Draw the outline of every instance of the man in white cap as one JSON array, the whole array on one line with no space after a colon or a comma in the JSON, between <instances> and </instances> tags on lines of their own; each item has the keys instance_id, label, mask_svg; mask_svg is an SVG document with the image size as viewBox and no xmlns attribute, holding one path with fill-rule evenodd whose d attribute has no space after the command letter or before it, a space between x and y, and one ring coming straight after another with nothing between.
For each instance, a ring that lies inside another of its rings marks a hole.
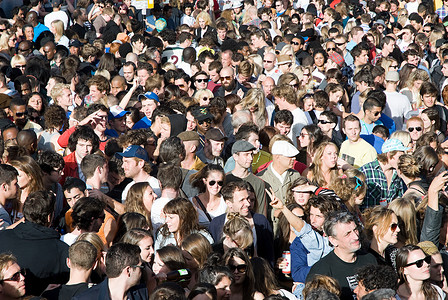
<instances>
[{"instance_id":1,"label":"man in white cap","mask_svg":"<svg viewBox=\"0 0 448 300\"><path fill-rule=\"evenodd\" d=\"M393 119L395 123L397 130L401 130L403 127L404 118L412 109L409 101L407 97L401 93L397 92L397 88L400 79L398 71L388 71L385 78L385 83L386 89L384 93L386 94L386 107L383 114L385 114Z\"/></svg>"},{"instance_id":2,"label":"man in white cap","mask_svg":"<svg viewBox=\"0 0 448 300\"><path fill-rule=\"evenodd\" d=\"M295 146L290 141L284 140L278 140L273 143L271 151L273 158L272 163L264 170L256 175L259 177L272 187L274 194L280 199L286 199L287 192L289 184L302 175L291 167L294 165L295 157L299 152ZM270 213L272 220L274 217L276 212ZM275 231L275 223L274 225L274 233Z\"/></svg>"},{"instance_id":3,"label":"man in white cap","mask_svg":"<svg viewBox=\"0 0 448 300\"><path fill-rule=\"evenodd\" d=\"M393 200L402 196L406 189L406 185L398 175L396 171L398 167L398 161L401 155L410 148L404 146L400 140L396 139L389 139L382 145L382 154L378 154L378 158L375 160L362 166L359 170L364 173L366 177L367 191L363 206L365 208L375 206L379 204L385 206Z\"/></svg>"}]
</instances>

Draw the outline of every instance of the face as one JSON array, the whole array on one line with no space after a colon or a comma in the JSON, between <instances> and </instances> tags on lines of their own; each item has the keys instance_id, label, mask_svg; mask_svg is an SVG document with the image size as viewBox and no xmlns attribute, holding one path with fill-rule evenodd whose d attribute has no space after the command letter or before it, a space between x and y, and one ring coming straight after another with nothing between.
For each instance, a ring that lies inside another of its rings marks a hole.
<instances>
[{"instance_id":1,"label":"face","mask_svg":"<svg viewBox=\"0 0 448 300\"><path fill-rule=\"evenodd\" d=\"M167 273L169 272L169 270L161 260L158 254L156 253L154 257L154 263L152 267L153 271L156 275L160 273L160 272Z\"/></svg>"},{"instance_id":2,"label":"face","mask_svg":"<svg viewBox=\"0 0 448 300\"><path fill-rule=\"evenodd\" d=\"M72 104L72 95L70 89L64 89L61 94L60 97L57 98L57 103L62 106L65 107L71 106Z\"/></svg>"},{"instance_id":3,"label":"face","mask_svg":"<svg viewBox=\"0 0 448 300\"><path fill-rule=\"evenodd\" d=\"M196 123L194 117L191 113L192 112L187 112L186 116L187 122L187 126L186 131L191 131L195 130L196 126Z\"/></svg>"},{"instance_id":4,"label":"face","mask_svg":"<svg viewBox=\"0 0 448 300\"><path fill-rule=\"evenodd\" d=\"M358 141L360 134L360 126L359 122L355 121L347 121L346 123L345 121L344 132L347 136L348 140L354 142Z\"/></svg>"},{"instance_id":5,"label":"face","mask_svg":"<svg viewBox=\"0 0 448 300\"><path fill-rule=\"evenodd\" d=\"M196 126L197 128L199 133L204 134L211 128L211 124L212 120L211 119L207 119L202 121L197 121L195 118Z\"/></svg>"},{"instance_id":6,"label":"face","mask_svg":"<svg viewBox=\"0 0 448 300\"><path fill-rule=\"evenodd\" d=\"M24 188L28 187L31 180L31 177L27 174L21 170L16 168L18 172L17 183L20 189L24 189Z\"/></svg>"},{"instance_id":7,"label":"face","mask_svg":"<svg viewBox=\"0 0 448 300\"><path fill-rule=\"evenodd\" d=\"M224 40L226 37L226 33L228 32L224 29L218 29L217 32L218 38L222 40Z\"/></svg>"},{"instance_id":8,"label":"face","mask_svg":"<svg viewBox=\"0 0 448 300\"><path fill-rule=\"evenodd\" d=\"M319 128L320 128L323 133L327 133L334 129L335 125L334 123L333 123L325 116L320 115L318 119L318 124L317 124Z\"/></svg>"},{"instance_id":9,"label":"face","mask_svg":"<svg viewBox=\"0 0 448 300\"><path fill-rule=\"evenodd\" d=\"M79 139L76 145L75 153L78 158L82 160L86 155L90 154L93 148L92 143L91 141L87 141L82 139Z\"/></svg>"},{"instance_id":10,"label":"face","mask_svg":"<svg viewBox=\"0 0 448 300\"><path fill-rule=\"evenodd\" d=\"M177 232L179 229L180 223L180 219L178 214L170 214L166 213L166 223L169 231L173 233Z\"/></svg>"},{"instance_id":11,"label":"face","mask_svg":"<svg viewBox=\"0 0 448 300\"><path fill-rule=\"evenodd\" d=\"M325 59L323 55L324 54L318 53L314 56L314 62L317 67L323 67L325 63Z\"/></svg>"},{"instance_id":12,"label":"face","mask_svg":"<svg viewBox=\"0 0 448 300\"><path fill-rule=\"evenodd\" d=\"M295 202L303 207L308 203L310 196L311 198L311 193L309 192L302 192L306 186L307 185L300 185L293 188L292 189L293 195Z\"/></svg>"},{"instance_id":13,"label":"face","mask_svg":"<svg viewBox=\"0 0 448 300\"><path fill-rule=\"evenodd\" d=\"M366 50L362 50L362 51L359 57L356 57L358 63L361 65L367 64L368 60L368 51Z\"/></svg>"},{"instance_id":14,"label":"face","mask_svg":"<svg viewBox=\"0 0 448 300\"><path fill-rule=\"evenodd\" d=\"M157 102L152 99L146 99L148 98L141 100L142 104L142 108L141 110L148 119L150 119L152 116L153 111L157 108Z\"/></svg>"},{"instance_id":15,"label":"face","mask_svg":"<svg viewBox=\"0 0 448 300\"><path fill-rule=\"evenodd\" d=\"M25 289L25 276L19 272L21 271L19 264L15 263L11 263L10 266L3 271L3 278L7 279L1 285L1 292L2 296L6 299L18 299L22 298L25 294L26 290Z\"/></svg>"},{"instance_id":16,"label":"face","mask_svg":"<svg viewBox=\"0 0 448 300\"><path fill-rule=\"evenodd\" d=\"M224 69L220 72L221 82L222 86L225 87L230 87L232 84L234 79L234 75L232 71L228 69Z\"/></svg>"},{"instance_id":17,"label":"face","mask_svg":"<svg viewBox=\"0 0 448 300\"><path fill-rule=\"evenodd\" d=\"M339 38L335 39L335 45L342 51L344 51L346 46L346 42L344 38Z\"/></svg>"},{"instance_id":18,"label":"face","mask_svg":"<svg viewBox=\"0 0 448 300\"><path fill-rule=\"evenodd\" d=\"M304 129L303 128L299 137L299 142L301 147L303 148L309 146L310 142L309 133Z\"/></svg>"},{"instance_id":19,"label":"face","mask_svg":"<svg viewBox=\"0 0 448 300\"><path fill-rule=\"evenodd\" d=\"M112 80L111 85L111 92L115 97L120 91L124 91L126 90L126 86L124 84L121 80Z\"/></svg>"},{"instance_id":20,"label":"face","mask_svg":"<svg viewBox=\"0 0 448 300\"><path fill-rule=\"evenodd\" d=\"M354 290L353 292L356 294L357 298L358 299L362 299L366 294L367 296L368 292L363 284L363 282L361 281L359 281L357 286Z\"/></svg>"},{"instance_id":21,"label":"face","mask_svg":"<svg viewBox=\"0 0 448 300\"><path fill-rule=\"evenodd\" d=\"M140 254L142 261L150 263L152 262L152 257L154 253L153 242L153 238L148 236L144 238L137 244L139 246L141 251Z\"/></svg>"},{"instance_id":22,"label":"face","mask_svg":"<svg viewBox=\"0 0 448 300\"><path fill-rule=\"evenodd\" d=\"M19 125L25 125L25 124L27 121L26 114L27 116L26 106L24 105L22 106L13 106L11 109L13 116L14 122Z\"/></svg>"},{"instance_id":23,"label":"face","mask_svg":"<svg viewBox=\"0 0 448 300\"><path fill-rule=\"evenodd\" d=\"M134 68L131 64L131 66L124 66L123 68L123 72L124 78L125 78L127 82L132 82L132 79L133 81L135 73Z\"/></svg>"},{"instance_id":24,"label":"face","mask_svg":"<svg viewBox=\"0 0 448 300\"><path fill-rule=\"evenodd\" d=\"M214 196L218 195L223 185L223 182L224 178L222 172L218 172L214 171L216 172L210 172L210 173L207 178L203 179L204 182L207 188L207 190L210 194Z\"/></svg>"},{"instance_id":25,"label":"face","mask_svg":"<svg viewBox=\"0 0 448 300\"><path fill-rule=\"evenodd\" d=\"M310 97L305 99L304 100L304 111L310 111L314 109L314 99Z\"/></svg>"},{"instance_id":26,"label":"face","mask_svg":"<svg viewBox=\"0 0 448 300\"><path fill-rule=\"evenodd\" d=\"M338 155L338 150L333 145L329 145L325 147L323 154L321 158L322 162L322 166L325 166L330 169L335 167L337 163Z\"/></svg>"},{"instance_id":27,"label":"face","mask_svg":"<svg viewBox=\"0 0 448 300\"><path fill-rule=\"evenodd\" d=\"M323 226L325 219L324 215L321 212L319 208L313 207L311 205L310 210L310 220L311 226L315 229L319 231L323 231Z\"/></svg>"},{"instance_id":28,"label":"face","mask_svg":"<svg viewBox=\"0 0 448 300\"><path fill-rule=\"evenodd\" d=\"M85 195L82 191L77 188L71 188L73 189L64 191L64 195L66 198L67 202L71 208L72 207L73 207L76 202L76 201L85 196Z\"/></svg>"},{"instance_id":29,"label":"face","mask_svg":"<svg viewBox=\"0 0 448 300\"><path fill-rule=\"evenodd\" d=\"M436 101L436 97L434 95L424 94L422 97L423 102L425 106L429 108L434 106Z\"/></svg>"},{"instance_id":30,"label":"face","mask_svg":"<svg viewBox=\"0 0 448 300\"><path fill-rule=\"evenodd\" d=\"M28 106L33 108L39 112L42 110L42 98L38 95L34 95L29 99L28 104Z\"/></svg>"},{"instance_id":31,"label":"face","mask_svg":"<svg viewBox=\"0 0 448 300\"><path fill-rule=\"evenodd\" d=\"M204 29L206 26L206 21L204 19L200 18L199 18L198 22L201 29Z\"/></svg>"},{"instance_id":32,"label":"face","mask_svg":"<svg viewBox=\"0 0 448 300\"><path fill-rule=\"evenodd\" d=\"M214 69L209 71L210 78L214 83L218 83L220 79L220 74L216 71L218 70Z\"/></svg>"},{"instance_id":33,"label":"face","mask_svg":"<svg viewBox=\"0 0 448 300\"><path fill-rule=\"evenodd\" d=\"M277 12L280 12L284 10L283 5L281 1L276 1L275 3L275 7Z\"/></svg>"},{"instance_id":34,"label":"face","mask_svg":"<svg viewBox=\"0 0 448 300\"><path fill-rule=\"evenodd\" d=\"M18 129L15 127L11 127L11 128L4 130L2 135L5 142L8 141L12 141L16 143L17 145L17 141Z\"/></svg>"},{"instance_id":35,"label":"face","mask_svg":"<svg viewBox=\"0 0 448 300\"><path fill-rule=\"evenodd\" d=\"M249 194L247 190L235 190L233 194L233 202L227 201L226 202L230 212L240 213L241 216L246 217L249 215L249 209L250 205Z\"/></svg>"},{"instance_id":36,"label":"face","mask_svg":"<svg viewBox=\"0 0 448 300\"><path fill-rule=\"evenodd\" d=\"M48 61L54 60L53 59L56 52L54 45L47 45L43 47L43 50Z\"/></svg>"},{"instance_id":37,"label":"face","mask_svg":"<svg viewBox=\"0 0 448 300\"><path fill-rule=\"evenodd\" d=\"M229 262L228 265L232 272L233 269L234 280L234 284L242 284L244 281L246 277L246 271L242 272L236 268L235 267L246 265L245 261L242 259L234 256Z\"/></svg>"},{"instance_id":38,"label":"face","mask_svg":"<svg viewBox=\"0 0 448 300\"><path fill-rule=\"evenodd\" d=\"M274 123L274 127L278 129L280 134L284 135L288 135L291 129L291 125L286 123L287 122L282 122L280 123Z\"/></svg>"},{"instance_id":39,"label":"face","mask_svg":"<svg viewBox=\"0 0 448 300\"><path fill-rule=\"evenodd\" d=\"M186 92L188 92L190 88L189 84L182 78L175 80L175 85L179 86L180 89Z\"/></svg>"},{"instance_id":40,"label":"face","mask_svg":"<svg viewBox=\"0 0 448 300\"><path fill-rule=\"evenodd\" d=\"M152 205L156 197L156 196L153 190L150 186L148 186L145 191L143 195L143 204L146 210L149 212L151 211Z\"/></svg>"},{"instance_id":41,"label":"face","mask_svg":"<svg viewBox=\"0 0 448 300\"><path fill-rule=\"evenodd\" d=\"M365 113L365 119L369 120L372 122L376 122L381 116L381 107L374 107L370 110L366 110Z\"/></svg>"},{"instance_id":42,"label":"face","mask_svg":"<svg viewBox=\"0 0 448 300\"><path fill-rule=\"evenodd\" d=\"M222 151L224 147L224 141L219 141L209 140L209 142L211 146L211 151L212 155L216 157L220 156Z\"/></svg>"},{"instance_id":43,"label":"face","mask_svg":"<svg viewBox=\"0 0 448 300\"><path fill-rule=\"evenodd\" d=\"M242 167L242 168L247 169L251 167L253 160L253 151L248 151L246 152L240 152L233 155L234 158L236 163Z\"/></svg>"},{"instance_id":44,"label":"face","mask_svg":"<svg viewBox=\"0 0 448 300\"><path fill-rule=\"evenodd\" d=\"M443 262L442 257L440 253L438 253L431 256L430 273L430 279L437 282L442 282L444 278L444 273Z\"/></svg>"},{"instance_id":45,"label":"face","mask_svg":"<svg viewBox=\"0 0 448 300\"><path fill-rule=\"evenodd\" d=\"M146 80L150 77L150 75L146 69L140 69L142 70L138 70L137 73L139 85L144 87L145 85Z\"/></svg>"},{"instance_id":46,"label":"face","mask_svg":"<svg viewBox=\"0 0 448 300\"><path fill-rule=\"evenodd\" d=\"M398 219L396 215L394 214L392 214L392 218L387 231L382 238L379 238L383 241L391 245L393 245L397 243L398 241L398 232L400 232L400 229L398 225Z\"/></svg>"},{"instance_id":47,"label":"face","mask_svg":"<svg viewBox=\"0 0 448 300\"><path fill-rule=\"evenodd\" d=\"M32 41L34 38L34 31L33 27L26 27L24 31L26 41L27 40Z\"/></svg>"},{"instance_id":48,"label":"face","mask_svg":"<svg viewBox=\"0 0 448 300\"><path fill-rule=\"evenodd\" d=\"M273 69L274 69L276 61L275 56L273 54L269 53L270 54L265 55L263 62L263 66L265 69L265 70L269 72L270 71Z\"/></svg>"},{"instance_id":49,"label":"face","mask_svg":"<svg viewBox=\"0 0 448 300\"><path fill-rule=\"evenodd\" d=\"M330 238L331 243L336 247L340 249L338 250L345 253L354 253L360 249L359 233L357 225L353 222L349 223L340 223L336 224L334 229L336 234L336 236Z\"/></svg>"},{"instance_id":50,"label":"face","mask_svg":"<svg viewBox=\"0 0 448 300\"><path fill-rule=\"evenodd\" d=\"M137 161L133 158L129 158L123 157L123 162L122 166L126 177L130 178L134 178L140 171L141 167L139 167Z\"/></svg>"},{"instance_id":51,"label":"face","mask_svg":"<svg viewBox=\"0 0 448 300\"><path fill-rule=\"evenodd\" d=\"M230 288L231 282L230 278L226 276L221 279L221 280L215 287L217 291L217 300L226 300L230 298L231 292Z\"/></svg>"},{"instance_id":52,"label":"face","mask_svg":"<svg viewBox=\"0 0 448 300\"><path fill-rule=\"evenodd\" d=\"M276 160L279 166L284 169L289 169L293 167L294 165L295 157L289 157L281 155L277 155L279 156L276 156Z\"/></svg>"},{"instance_id":53,"label":"face","mask_svg":"<svg viewBox=\"0 0 448 300\"><path fill-rule=\"evenodd\" d=\"M423 263L419 269L416 264L413 264L409 266L403 268L403 274L417 281L423 281L429 278L430 276L430 265L424 261L423 262ZM407 263L408 264L424 259L426 256L422 250L415 250L410 252L409 253Z\"/></svg>"},{"instance_id":54,"label":"face","mask_svg":"<svg viewBox=\"0 0 448 300\"><path fill-rule=\"evenodd\" d=\"M420 90L421 86L423 82L422 80L416 80L415 82L414 80L413 89L416 90Z\"/></svg>"},{"instance_id":55,"label":"face","mask_svg":"<svg viewBox=\"0 0 448 300\"><path fill-rule=\"evenodd\" d=\"M115 129L118 133L122 133L126 132L127 129L126 124L126 116L124 116L120 118L116 118L110 121L109 123L112 129Z\"/></svg>"},{"instance_id":56,"label":"face","mask_svg":"<svg viewBox=\"0 0 448 300\"><path fill-rule=\"evenodd\" d=\"M209 79L208 81L208 76L201 74L202 75L198 75L195 80L195 85L197 89L206 89Z\"/></svg>"},{"instance_id":57,"label":"face","mask_svg":"<svg viewBox=\"0 0 448 300\"><path fill-rule=\"evenodd\" d=\"M97 102L101 100L105 94L105 92L101 92L96 85L91 85L89 88L90 94L93 102Z\"/></svg>"},{"instance_id":58,"label":"face","mask_svg":"<svg viewBox=\"0 0 448 300\"><path fill-rule=\"evenodd\" d=\"M417 141L423 134L424 124L418 121L413 121L413 120L407 122L407 129L410 134L412 141Z\"/></svg>"}]
</instances>

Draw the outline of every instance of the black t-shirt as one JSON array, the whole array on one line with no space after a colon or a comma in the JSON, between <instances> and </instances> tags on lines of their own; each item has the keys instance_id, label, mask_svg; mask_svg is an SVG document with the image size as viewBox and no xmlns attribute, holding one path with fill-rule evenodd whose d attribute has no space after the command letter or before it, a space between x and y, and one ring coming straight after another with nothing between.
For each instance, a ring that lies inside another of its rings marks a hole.
<instances>
[{"instance_id":1,"label":"black t-shirt","mask_svg":"<svg viewBox=\"0 0 448 300\"><path fill-rule=\"evenodd\" d=\"M357 253L357 260L353 263L348 263L342 260L333 251L312 266L306 280L307 282L311 280L313 276L317 274L330 276L338 280L342 291L340 299L343 300L355 300L353 291L358 285L356 274L358 269L366 265L378 265L375 257L368 253Z\"/></svg>"},{"instance_id":2,"label":"black t-shirt","mask_svg":"<svg viewBox=\"0 0 448 300\"><path fill-rule=\"evenodd\" d=\"M63 285L51 290L46 291L42 294L42 298L43 296L49 300L70 300L76 295L88 289L89 288L88 283L78 283L80 284L68 285Z\"/></svg>"}]
</instances>

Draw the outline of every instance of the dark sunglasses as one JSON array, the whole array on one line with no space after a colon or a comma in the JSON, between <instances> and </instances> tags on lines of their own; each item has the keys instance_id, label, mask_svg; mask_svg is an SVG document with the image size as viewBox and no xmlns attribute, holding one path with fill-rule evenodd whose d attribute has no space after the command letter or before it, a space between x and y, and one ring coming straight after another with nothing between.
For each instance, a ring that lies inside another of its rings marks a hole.
<instances>
[{"instance_id":1,"label":"dark sunglasses","mask_svg":"<svg viewBox=\"0 0 448 300\"><path fill-rule=\"evenodd\" d=\"M273 61L265 60L262 62L267 63L273 63Z\"/></svg>"},{"instance_id":2,"label":"dark sunglasses","mask_svg":"<svg viewBox=\"0 0 448 300\"><path fill-rule=\"evenodd\" d=\"M296 46L300 44L299 42L291 42L292 45L296 45Z\"/></svg>"},{"instance_id":3,"label":"dark sunglasses","mask_svg":"<svg viewBox=\"0 0 448 300\"><path fill-rule=\"evenodd\" d=\"M276 55L279 55L281 53L279 52L281 51L277 50L275 51Z\"/></svg>"},{"instance_id":4,"label":"dark sunglasses","mask_svg":"<svg viewBox=\"0 0 448 300\"><path fill-rule=\"evenodd\" d=\"M418 132L422 131L422 127L409 127L408 130L409 132L413 132L415 130Z\"/></svg>"},{"instance_id":5,"label":"dark sunglasses","mask_svg":"<svg viewBox=\"0 0 448 300\"><path fill-rule=\"evenodd\" d=\"M224 77L220 77L220 79L221 81L226 80L230 80L233 78L230 76L222 76Z\"/></svg>"},{"instance_id":6,"label":"dark sunglasses","mask_svg":"<svg viewBox=\"0 0 448 300\"><path fill-rule=\"evenodd\" d=\"M211 99L207 97L203 97L202 100L204 101L208 101Z\"/></svg>"},{"instance_id":7,"label":"dark sunglasses","mask_svg":"<svg viewBox=\"0 0 448 300\"><path fill-rule=\"evenodd\" d=\"M27 112L18 112L14 114L18 117L20 117L25 116L29 113Z\"/></svg>"},{"instance_id":8,"label":"dark sunglasses","mask_svg":"<svg viewBox=\"0 0 448 300\"><path fill-rule=\"evenodd\" d=\"M201 83L202 82L207 83L208 81L208 79L196 79L196 82Z\"/></svg>"},{"instance_id":9,"label":"dark sunglasses","mask_svg":"<svg viewBox=\"0 0 448 300\"><path fill-rule=\"evenodd\" d=\"M424 33L431 33L431 30L423 30Z\"/></svg>"},{"instance_id":10,"label":"dark sunglasses","mask_svg":"<svg viewBox=\"0 0 448 300\"><path fill-rule=\"evenodd\" d=\"M390 225L390 229L394 232L397 230L398 226L398 224L397 223L393 223Z\"/></svg>"},{"instance_id":11,"label":"dark sunglasses","mask_svg":"<svg viewBox=\"0 0 448 300\"><path fill-rule=\"evenodd\" d=\"M336 51L336 48L327 48L326 50L327 52L332 51Z\"/></svg>"},{"instance_id":12,"label":"dark sunglasses","mask_svg":"<svg viewBox=\"0 0 448 300\"><path fill-rule=\"evenodd\" d=\"M7 279L0 280L0 282L8 281L12 281L19 282L21 278L20 275L26 276L26 271L25 269L21 269L21 270L13 274L10 278L5 278Z\"/></svg>"},{"instance_id":13,"label":"dark sunglasses","mask_svg":"<svg viewBox=\"0 0 448 300\"><path fill-rule=\"evenodd\" d=\"M212 120L211 119L208 119L204 120L198 121L198 124L201 125L204 123L206 123L211 124Z\"/></svg>"},{"instance_id":14,"label":"dark sunglasses","mask_svg":"<svg viewBox=\"0 0 448 300\"><path fill-rule=\"evenodd\" d=\"M406 264L405 267L407 267L415 264L418 267L416 268L421 268L423 266L423 262L427 262L425 263L430 264L431 260L431 256L427 256L423 259L422 259L415 261L411 263Z\"/></svg>"},{"instance_id":15,"label":"dark sunglasses","mask_svg":"<svg viewBox=\"0 0 448 300\"><path fill-rule=\"evenodd\" d=\"M374 116L377 116L381 114L381 112L374 112Z\"/></svg>"},{"instance_id":16,"label":"dark sunglasses","mask_svg":"<svg viewBox=\"0 0 448 300\"><path fill-rule=\"evenodd\" d=\"M321 124L329 124L333 122L330 121L322 120L318 120L318 123Z\"/></svg>"},{"instance_id":17,"label":"dark sunglasses","mask_svg":"<svg viewBox=\"0 0 448 300\"><path fill-rule=\"evenodd\" d=\"M222 187L224 183L223 181L219 181L211 180L210 182L209 180L209 185L212 186L213 186L217 183L218 185Z\"/></svg>"},{"instance_id":18,"label":"dark sunglasses","mask_svg":"<svg viewBox=\"0 0 448 300\"><path fill-rule=\"evenodd\" d=\"M241 264L236 266L234 265L228 265L229 268L232 273L236 270L240 273L245 273L247 270L247 265L245 264Z\"/></svg>"},{"instance_id":19,"label":"dark sunglasses","mask_svg":"<svg viewBox=\"0 0 448 300\"><path fill-rule=\"evenodd\" d=\"M347 42L342 42L344 43L334 43L338 46L341 46L345 44Z\"/></svg>"}]
</instances>

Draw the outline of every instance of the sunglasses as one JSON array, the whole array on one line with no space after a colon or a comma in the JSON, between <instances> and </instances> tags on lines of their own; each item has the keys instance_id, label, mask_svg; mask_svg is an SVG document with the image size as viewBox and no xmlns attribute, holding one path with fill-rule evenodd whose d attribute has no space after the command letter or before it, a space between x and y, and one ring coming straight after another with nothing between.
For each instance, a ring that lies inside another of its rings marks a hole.
<instances>
[{"instance_id":1,"label":"sunglasses","mask_svg":"<svg viewBox=\"0 0 448 300\"><path fill-rule=\"evenodd\" d=\"M407 267L415 264L418 267L416 268L421 268L423 266L423 262L427 262L425 263L430 264L431 260L431 256L427 256L423 259L422 259L415 261L411 263L406 264L404 267Z\"/></svg>"},{"instance_id":2,"label":"sunglasses","mask_svg":"<svg viewBox=\"0 0 448 300\"><path fill-rule=\"evenodd\" d=\"M347 42L342 42L344 43L334 43L338 46L341 46L345 44Z\"/></svg>"},{"instance_id":3,"label":"sunglasses","mask_svg":"<svg viewBox=\"0 0 448 300\"><path fill-rule=\"evenodd\" d=\"M374 112L374 115L375 117L381 114L381 112Z\"/></svg>"},{"instance_id":4,"label":"sunglasses","mask_svg":"<svg viewBox=\"0 0 448 300\"><path fill-rule=\"evenodd\" d=\"M413 132L415 130L418 132L422 131L422 127L409 127L408 130L409 132Z\"/></svg>"},{"instance_id":5,"label":"sunglasses","mask_svg":"<svg viewBox=\"0 0 448 300\"><path fill-rule=\"evenodd\" d=\"M304 133L300 133L300 137L304 138L305 137L309 135L310 134Z\"/></svg>"},{"instance_id":6,"label":"sunglasses","mask_svg":"<svg viewBox=\"0 0 448 300\"><path fill-rule=\"evenodd\" d=\"M390 225L390 229L394 232L397 230L398 226L398 224L397 223L393 223Z\"/></svg>"},{"instance_id":7,"label":"sunglasses","mask_svg":"<svg viewBox=\"0 0 448 300\"><path fill-rule=\"evenodd\" d=\"M354 176L354 177L356 181L356 185L354 189L356 191L358 187L362 187L363 185L363 181L359 178L356 176ZM395 229L392 230L395 231Z\"/></svg>"},{"instance_id":8,"label":"sunglasses","mask_svg":"<svg viewBox=\"0 0 448 300\"><path fill-rule=\"evenodd\" d=\"M310 194L314 194L313 193L312 191L305 191L291 190L293 192L299 194L299 193L308 194L306 193Z\"/></svg>"},{"instance_id":9,"label":"sunglasses","mask_svg":"<svg viewBox=\"0 0 448 300\"><path fill-rule=\"evenodd\" d=\"M21 269L21 270L13 274L10 278L5 278L7 279L0 280L0 282L8 281L12 281L19 282L21 279L20 275L25 276L26 276L26 271L25 269Z\"/></svg>"},{"instance_id":10,"label":"sunglasses","mask_svg":"<svg viewBox=\"0 0 448 300\"><path fill-rule=\"evenodd\" d=\"M208 82L208 79L197 79L195 80L199 83L203 82L206 83Z\"/></svg>"},{"instance_id":11,"label":"sunglasses","mask_svg":"<svg viewBox=\"0 0 448 300\"><path fill-rule=\"evenodd\" d=\"M14 114L18 117L22 117L27 115L29 113L25 112L18 112Z\"/></svg>"},{"instance_id":12,"label":"sunglasses","mask_svg":"<svg viewBox=\"0 0 448 300\"><path fill-rule=\"evenodd\" d=\"M298 46L299 44L299 42L291 42L292 45L294 45Z\"/></svg>"},{"instance_id":13,"label":"sunglasses","mask_svg":"<svg viewBox=\"0 0 448 300\"><path fill-rule=\"evenodd\" d=\"M204 101L208 101L211 99L207 97L203 97L202 100Z\"/></svg>"},{"instance_id":14,"label":"sunglasses","mask_svg":"<svg viewBox=\"0 0 448 300\"><path fill-rule=\"evenodd\" d=\"M398 69L399 66L397 65L391 65L390 68L393 68Z\"/></svg>"},{"instance_id":15,"label":"sunglasses","mask_svg":"<svg viewBox=\"0 0 448 300\"><path fill-rule=\"evenodd\" d=\"M222 76L224 77L220 77L220 79L221 81L226 80L230 80L233 78L230 76Z\"/></svg>"},{"instance_id":16,"label":"sunglasses","mask_svg":"<svg viewBox=\"0 0 448 300\"><path fill-rule=\"evenodd\" d=\"M277 50L275 51L276 55L279 55L281 53L279 52L281 51Z\"/></svg>"},{"instance_id":17,"label":"sunglasses","mask_svg":"<svg viewBox=\"0 0 448 300\"><path fill-rule=\"evenodd\" d=\"M266 63L273 63L273 61L264 60L263 62Z\"/></svg>"},{"instance_id":18,"label":"sunglasses","mask_svg":"<svg viewBox=\"0 0 448 300\"><path fill-rule=\"evenodd\" d=\"M198 124L201 125L205 123L211 124L212 122L212 120L210 119L206 119L204 120L198 121Z\"/></svg>"},{"instance_id":19,"label":"sunglasses","mask_svg":"<svg viewBox=\"0 0 448 300\"><path fill-rule=\"evenodd\" d=\"M217 184L222 187L224 182L223 181L219 181L211 180L210 182L209 180L209 185L211 186L215 186L213 185Z\"/></svg>"},{"instance_id":20,"label":"sunglasses","mask_svg":"<svg viewBox=\"0 0 448 300\"><path fill-rule=\"evenodd\" d=\"M247 265L245 264L241 264L236 266L234 265L228 265L229 268L232 273L236 270L240 273L245 273L247 270Z\"/></svg>"},{"instance_id":21,"label":"sunglasses","mask_svg":"<svg viewBox=\"0 0 448 300\"><path fill-rule=\"evenodd\" d=\"M327 48L326 50L327 52L332 51L336 51L336 48Z\"/></svg>"},{"instance_id":22,"label":"sunglasses","mask_svg":"<svg viewBox=\"0 0 448 300\"><path fill-rule=\"evenodd\" d=\"M321 124L329 124L333 122L330 121L322 120L318 120L318 123Z\"/></svg>"},{"instance_id":23,"label":"sunglasses","mask_svg":"<svg viewBox=\"0 0 448 300\"><path fill-rule=\"evenodd\" d=\"M431 33L431 30L423 30L424 33Z\"/></svg>"}]
</instances>

